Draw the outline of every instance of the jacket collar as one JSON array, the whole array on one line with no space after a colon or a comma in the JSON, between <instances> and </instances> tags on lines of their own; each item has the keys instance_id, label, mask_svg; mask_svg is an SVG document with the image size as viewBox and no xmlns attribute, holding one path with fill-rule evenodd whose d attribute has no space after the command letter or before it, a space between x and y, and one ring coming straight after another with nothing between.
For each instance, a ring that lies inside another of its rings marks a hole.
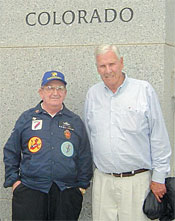
<instances>
[{"instance_id":1,"label":"jacket collar","mask_svg":"<svg viewBox=\"0 0 175 221\"><path fill-rule=\"evenodd\" d=\"M70 117L72 116L70 111L66 108L65 104L63 102L63 107L61 111L60 109L60 111L55 114L57 115L66 115ZM44 101L40 101L40 103L36 105L36 108L35 106L34 111L36 114L47 113L43 108L42 110L41 103Z\"/></svg>"}]
</instances>

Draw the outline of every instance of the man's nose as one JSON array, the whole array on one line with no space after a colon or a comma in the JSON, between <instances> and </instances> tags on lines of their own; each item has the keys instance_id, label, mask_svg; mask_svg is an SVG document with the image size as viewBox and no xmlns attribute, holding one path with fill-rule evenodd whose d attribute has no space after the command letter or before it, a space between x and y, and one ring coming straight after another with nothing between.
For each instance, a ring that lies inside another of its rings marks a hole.
<instances>
[{"instance_id":1,"label":"man's nose","mask_svg":"<svg viewBox=\"0 0 175 221\"><path fill-rule=\"evenodd\" d=\"M106 65L106 73L111 73L111 69L109 65Z\"/></svg>"},{"instance_id":2,"label":"man's nose","mask_svg":"<svg viewBox=\"0 0 175 221\"><path fill-rule=\"evenodd\" d=\"M55 88L53 90L53 94L56 95L60 92Z\"/></svg>"}]
</instances>

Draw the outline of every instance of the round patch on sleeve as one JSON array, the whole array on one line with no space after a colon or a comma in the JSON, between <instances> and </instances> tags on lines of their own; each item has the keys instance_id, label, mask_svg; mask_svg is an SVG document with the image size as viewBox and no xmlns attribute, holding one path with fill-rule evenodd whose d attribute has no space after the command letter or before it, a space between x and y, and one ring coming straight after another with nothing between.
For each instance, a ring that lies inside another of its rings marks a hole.
<instances>
[{"instance_id":1,"label":"round patch on sleeve","mask_svg":"<svg viewBox=\"0 0 175 221\"><path fill-rule=\"evenodd\" d=\"M42 146L42 142L40 138L35 136L33 137L31 137L28 142L28 148L30 152L34 153L38 152L41 148Z\"/></svg>"},{"instance_id":2,"label":"round patch on sleeve","mask_svg":"<svg viewBox=\"0 0 175 221\"><path fill-rule=\"evenodd\" d=\"M72 143L67 141L65 142L61 145L61 151L65 156L70 157L72 156L74 152L74 148Z\"/></svg>"}]
</instances>

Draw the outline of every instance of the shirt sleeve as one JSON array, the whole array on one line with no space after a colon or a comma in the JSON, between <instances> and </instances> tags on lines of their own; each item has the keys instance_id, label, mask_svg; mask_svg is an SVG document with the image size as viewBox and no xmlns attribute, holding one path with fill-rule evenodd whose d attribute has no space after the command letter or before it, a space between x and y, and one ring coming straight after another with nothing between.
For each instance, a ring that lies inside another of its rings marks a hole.
<instances>
[{"instance_id":1,"label":"shirt sleeve","mask_svg":"<svg viewBox=\"0 0 175 221\"><path fill-rule=\"evenodd\" d=\"M149 114L148 119L149 123L150 135L149 133L150 139L150 148L152 160L152 170L153 168L152 181L154 181L160 183L164 183L166 177L170 171L170 164L171 148L167 131L160 106L157 95L151 85L148 85L149 109Z\"/></svg>"},{"instance_id":2,"label":"shirt sleeve","mask_svg":"<svg viewBox=\"0 0 175 221\"><path fill-rule=\"evenodd\" d=\"M90 131L88 127L87 118L88 118L87 113L88 115L88 108L89 110L88 105L89 105L88 102L88 97L86 94L86 97L84 107L84 111L83 120L85 124L86 129L89 137L90 137L89 134L90 136Z\"/></svg>"},{"instance_id":3,"label":"shirt sleeve","mask_svg":"<svg viewBox=\"0 0 175 221\"><path fill-rule=\"evenodd\" d=\"M91 134L88 124L89 112L92 107L90 106L92 106L91 103L93 102L90 102L89 97L89 93L87 93L84 106L84 111L83 120L85 125L89 140L91 149L92 147L91 138Z\"/></svg>"}]
</instances>

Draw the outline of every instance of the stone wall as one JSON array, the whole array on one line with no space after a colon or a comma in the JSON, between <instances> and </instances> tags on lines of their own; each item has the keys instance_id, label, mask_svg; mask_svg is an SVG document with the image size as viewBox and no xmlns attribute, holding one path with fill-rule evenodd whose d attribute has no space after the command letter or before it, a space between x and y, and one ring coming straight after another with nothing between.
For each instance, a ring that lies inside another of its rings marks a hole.
<instances>
[{"instance_id":1,"label":"stone wall","mask_svg":"<svg viewBox=\"0 0 175 221\"><path fill-rule=\"evenodd\" d=\"M112 0L104 1L98 0L94 1L74 0L76 1L34 0L27 1L19 0L8 0L4 1L0 0L1 5L0 22L0 69L1 73L0 82L0 163L0 220L11 220L11 188L5 189L3 187L4 174L3 155L3 147L9 136L16 120L23 111L33 106L40 101L37 91L40 86L41 78L44 72L48 70L60 70L65 74L68 85L68 94L65 102L68 108L82 116L83 106L86 93L89 87L100 80L95 67L93 53L96 45L102 43L112 43L118 45L124 58L124 71L131 77L147 80L151 83L156 90L159 97L169 134L173 150L172 161L172 174L175 174L174 167L175 160L174 145L174 110L175 106L173 97L175 94L175 0L136 0L128 1ZM91 189L89 189L85 197L83 209L79 220L91 220Z\"/></svg>"}]
</instances>

